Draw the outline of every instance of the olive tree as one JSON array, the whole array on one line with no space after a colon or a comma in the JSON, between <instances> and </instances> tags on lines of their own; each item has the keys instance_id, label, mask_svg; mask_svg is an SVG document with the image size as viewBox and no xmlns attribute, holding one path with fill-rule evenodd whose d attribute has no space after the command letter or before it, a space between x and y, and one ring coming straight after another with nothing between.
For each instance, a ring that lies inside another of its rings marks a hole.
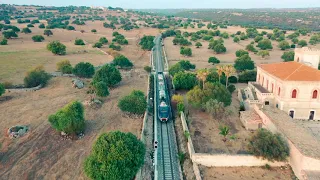
<instances>
[{"instance_id":1,"label":"olive tree","mask_svg":"<svg viewBox=\"0 0 320 180\"><path fill-rule=\"evenodd\" d=\"M124 55L120 55L116 57L115 57L112 63L113 65L118 66L121 68L131 68L133 67L133 63L125 56Z\"/></svg>"},{"instance_id":2,"label":"olive tree","mask_svg":"<svg viewBox=\"0 0 320 180\"><path fill-rule=\"evenodd\" d=\"M39 66L35 68L27 72L27 73L24 79L24 83L25 87L29 88L38 86L39 85L43 85L43 86L47 84L48 80L50 79L50 75L44 71L44 70L43 66Z\"/></svg>"},{"instance_id":3,"label":"olive tree","mask_svg":"<svg viewBox=\"0 0 320 180\"><path fill-rule=\"evenodd\" d=\"M67 60L63 60L61 61L56 64L57 68L57 70L63 73L64 74L70 74L72 73L72 69L73 69L71 64L70 61Z\"/></svg>"},{"instance_id":4,"label":"olive tree","mask_svg":"<svg viewBox=\"0 0 320 180\"><path fill-rule=\"evenodd\" d=\"M66 53L66 46L60 42L58 41L53 41L51 42L47 45L47 49L53 53L53 54L58 55L65 55Z\"/></svg>"},{"instance_id":5,"label":"olive tree","mask_svg":"<svg viewBox=\"0 0 320 180\"><path fill-rule=\"evenodd\" d=\"M85 128L84 109L83 104L77 101L73 101L61 109L56 113L49 116L49 121L52 127L59 132L63 132L69 134L76 134L81 133L83 132Z\"/></svg>"},{"instance_id":6,"label":"olive tree","mask_svg":"<svg viewBox=\"0 0 320 180\"><path fill-rule=\"evenodd\" d=\"M74 75L79 76L77 77L90 78L94 75L95 72L95 69L93 65L91 63L87 62L81 62L77 64L76 64L72 71Z\"/></svg>"},{"instance_id":7,"label":"olive tree","mask_svg":"<svg viewBox=\"0 0 320 180\"><path fill-rule=\"evenodd\" d=\"M44 35L48 36L53 35L52 31L48 29L47 29L45 30L44 31Z\"/></svg>"},{"instance_id":8,"label":"olive tree","mask_svg":"<svg viewBox=\"0 0 320 180\"><path fill-rule=\"evenodd\" d=\"M287 51L289 52L284 52L282 56L281 57L285 62L289 61L293 61L294 60L295 52L293 51Z\"/></svg>"},{"instance_id":9,"label":"olive tree","mask_svg":"<svg viewBox=\"0 0 320 180\"><path fill-rule=\"evenodd\" d=\"M144 163L144 159L146 151L145 145L139 140L138 140L136 136L131 133L125 133L116 131L114 132L104 133L100 135L94 144L91 154L85 159L84 166L84 171L87 176L92 179L96 180L100 179L117 180L128 180L133 179L138 171Z\"/></svg>"},{"instance_id":10,"label":"olive tree","mask_svg":"<svg viewBox=\"0 0 320 180\"><path fill-rule=\"evenodd\" d=\"M139 115L143 115L146 110L147 106L147 104L144 93L142 91L134 90L127 96L125 96L119 100L118 105L121 111L133 114Z\"/></svg>"},{"instance_id":11,"label":"olive tree","mask_svg":"<svg viewBox=\"0 0 320 180\"><path fill-rule=\"evenodd\" d=\"M112 65L107 64L103 66L94 74L92 82L94 84L100 82L100 81L106 83L106 84L108 87L112 87L118 84L122 79L120 71L114 66Z\"/></svg>"},{"instance_id":12,"label":"olive tree","mask_svg":"<svg viewBox=\"0 0 320 180\"><path fill-rule=\"evenodd\" d=\"M175 89L179 90L180 89L189 90L193 88L197 83L197 78L195 74L187 72L179 72L175 74L173 78L173 83L175 87Z\"/></svg>"},{"instance_id":13,"label":"olive tree","mask_svg":"<svg viewBox=\"0 0 320 180\"><path fill-rule=\"evenodd\" d=\"M45 40L45 38L41 35L34 35L32 38L33 41L36 42L41 42Z\"/></svg>"}]
</instances>

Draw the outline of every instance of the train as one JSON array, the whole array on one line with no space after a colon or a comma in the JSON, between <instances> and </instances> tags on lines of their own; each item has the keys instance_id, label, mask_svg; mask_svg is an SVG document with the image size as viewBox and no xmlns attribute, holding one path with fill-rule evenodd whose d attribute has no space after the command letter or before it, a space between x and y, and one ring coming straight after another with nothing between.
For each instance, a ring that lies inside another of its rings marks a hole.
<instances>
[{"instance_id":1,"label":"train","mask_svg":"<svg viewBox=\"0 0 320 180\"><path fill-rule=\"evenodd\" d=\"M169 105L170 102L168 97L167 94L165 81L165 77L163 73L164 72L158 72L157 76L158 88L158 100L159 104L158 109L158 117L161 122L167 122L169 119L170 108Z\"/></svg>"}]
</instances>

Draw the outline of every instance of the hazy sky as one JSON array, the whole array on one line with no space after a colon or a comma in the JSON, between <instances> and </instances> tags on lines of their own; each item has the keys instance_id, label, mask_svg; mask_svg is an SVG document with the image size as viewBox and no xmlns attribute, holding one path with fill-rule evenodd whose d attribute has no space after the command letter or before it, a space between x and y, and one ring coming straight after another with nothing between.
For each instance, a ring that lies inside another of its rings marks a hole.
<instances>
[{"instance_id":1,"label":"hazy sky","mask_svg":"<svg viewBox=\"0 0 320 180\"><path fill-rule=\"evenodd\" d=\"M290 8L313 7L320 7L320 0L0 0L0 5L1 3L10 4L25 4L46 5L61 6L74 5L79 6L83 5L88 6L107 6L129 8L135 9L150 8L156 8L160 9L167 8Z\"/></svg>"}]
</instances>

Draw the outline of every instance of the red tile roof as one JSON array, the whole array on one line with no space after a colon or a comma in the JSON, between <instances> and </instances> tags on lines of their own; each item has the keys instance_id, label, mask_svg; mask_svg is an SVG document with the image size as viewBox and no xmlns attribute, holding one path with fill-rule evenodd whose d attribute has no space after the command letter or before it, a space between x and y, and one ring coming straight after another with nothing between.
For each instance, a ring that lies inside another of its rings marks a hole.
<instances>
[{"instance_id":1,"label":"red tile roof","mask_svg":"<svg viewBox=\"0 0 320 180\"><path fill-rule=\"evenodd\" d=\"M289 62L285 62L269 64L260 64L259 67L270 74L282 80L287 81L320 81L320 71L316 69L301 63L293 61Z\"/></svg>"}]
</instances>

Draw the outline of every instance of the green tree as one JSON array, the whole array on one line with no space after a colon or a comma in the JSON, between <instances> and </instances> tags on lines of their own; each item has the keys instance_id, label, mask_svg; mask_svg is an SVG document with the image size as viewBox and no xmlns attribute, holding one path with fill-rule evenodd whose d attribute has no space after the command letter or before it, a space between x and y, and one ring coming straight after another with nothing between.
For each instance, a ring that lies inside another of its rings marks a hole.
<instances>
[{"instance_id":1,"label":"green tree","mask_svg":"<svg viewBox=\"0 0 320 180\"><path fill-rule=\"evenodd\" d=\"M129 95L124 97L119 100L118 105L121 111L133 114L142 115L145 113L147 106L147 104L144 93L142 91L134 90L129 94Z\"/></svg>"},{"instance_id":2,"label":"green tree","mask_svg":"<svg viewBox=\"0 0 320 180\"><path fill-rule=\"evenodd\" d=\"M144 36L140 41L139 45L140 45L143 50L147 50L150 51L154 46L155 45L154 42L153 43L155 37L153 36Z\"/></svg>"},{"instance_id":3,"label":"green tree","mask_svg":"<svg viewBox=\"0 0 320 180\"><path fill-rule=\"evenodd\" d=\"M9 31L3 31L2 33L5 39L10 39L14 37L18 37L18 36L15 31L11 30L7 30Z\"/></svg>"},{"instance_id":4,"label":"green tree","mask_svg":"<svg viewBox=\"0 0 320 180\"><path fill-rule=\"evenodd\" d=\"M264 39L260 41L259 40L257 47L258 47L263 50L272 49L273 49L271 41L268 39Z\"/></svg>"},{"instance_id":5,"label":"green tree","mask_svg":"<svg viewBox=\"0 0 320 180\"><path fill-rule=\"evenodd\" d=\"M47 46L47 49L53 53L53 54L58 55L65 55L66 53L66 46L58 41L54 41L50 42Z\"/></svg>"},{"instance_id":6,"label":"green tree","mask_svg":"<svg viewBox=\"0 0 320 180\"><path fill-rule=\"evenodd\" d=\"M293 44L297 44L299 42L298 38L294 38L291 40Z\"/></svg>"},{"instance_id":7,"label":"green tree","mask_svg":"<svg viewBox=\"0 0 320 180\"><path fill-rule=\"evenodd\" d=\"M191 90L187 93L187 97L189 102L194 106L197 107L201 107L210 99L215 99L220 102L224 103L224 106L229 106L231 103L231 95L229 91L227 90L225 86L218 82L214 83L206 82L208 83L205 83L203 88L199 87L201 86L196 86Z\"/></svg>"},{"instance_id":8,"label":"green tree","mask_svg":"<svg viewBox=\"0 0 320 180\"><path fill-rule=\"evenodd\" d=\"M286 41L281 41L278 45L278 47L282 50L290 49L290 44Z\"/></svg>"},{"instance_id":9,"label":"green tree","mask_svg":"<svg viewBox=\"0 0 320 180\"><path fill-rule=\"evenodd\" d=\"M0 96L1 96L5 93L5 89L4 85L0 83Z\"/></svg>"},{"instance_id":10,"label":"green tree","mask_svg":"<svg viewBox=\"0 0 320 180\"><path fill-rule=\"evenodd\" d=\"M104 45L100 42L97 42L91 47L96 48L100 48Z\"/></svg>"},{"instance_id":11,"label":"green tree","mask_svg":"<svg viewBox=\"0 0 320 180\"><path fill-rule=\"evenodd\" d=\"M8 40L4 38L4 40L3 38L0 42L0 45L8 45Z\"/></svg>"},{"instance_id":12,"label":"green tree","mask_svg":"<svg viewBox=\"0 0 320 180\"><path fill-rule=\"evenodd\" d=\"M216 54L225 53L227 49L226 48L223 44L219 44L215 46L213 50L214 50L214 52L218 53Z\"/></svg>"},{"instance_id":13,"label":"green tree","mask_svg":"<svg viewBox=\"0 0 320 180\"><path fill-rule=\"evenodd\" d=\"M107 44L108 42L107 38L105 37L101 37L99 40L99 42L103 44Z\"/></svg>"},{"instance_id":14,"label":"green tree","mask_svg":"<svg viewBox=\"0 0 320 180\"><path fill-rule=\"evenodd\" d=\"M95 72L95 69L93 65L91 63L87 62L81 62L77 64L76 64L72 71L74 75L79 76L77 77L90 78L94 75Z\"/></svg>"},{"instance_id":15,"label":"green tree","mask_svg":"<svg viewBox=\"0 0 320 180\"><path fill-rule=\"evenodd\" d=\"M179 72L175 74L173 79L173 83L175 87L175 89L179 90L180 89L189 90L193 88L197 83L197 79L195 74L187 72Z\"/></svg>"},{"instance_id":16,"label":"green tree","mask_svg":"<svg viewBox=\"0 0 320 180\"><path fill-rule=\"evenodd\" d=\"M294 60L295 52L293 51L287 51L289 52L284 52L282 56L281 57L285 62L289 61L293 61Z\"/></svg>"},{"instance_id":17,"label":"green tree","mask_svg":"<svg viewBox=\"0 0 320 180\"><path fill-rule=\"evenodd\" d=\"M249 44L246 46L246 50L247 50L251 52L257 52L257 51L253 45L254 44Z\"/></svg>"},{"instance_id":18,"label":"green tree","mask_svg":"<svg viewBox=\"0 0 320 180\"><path fill-rule=\"evenodd\" d=\"M240 57L235 60L234 68L238 71L250 70L254 69L254 62L252 61L250 56L246 54Z\"/></svg>"},{"instance_id":19,"label":"green tree","mask_svg":"<svg viewBox=\"0 0 320 180\"><path fill-rule=\"evenodd\" d=\"M249 52L242 49L238 50L237 50L235 54L236 54L236 57L241 57L241 56L246 54L249 55Z\"/></svg>"},{"instance_id":20,"label":"green tree","mask_svg":"<svg viewBox=\"0 0 320 180\"><path fill-rule=\"evenodd\" d=\"M203 105L203 109L208 113L212 115L213 117L217 117L220 118L224 113L226 109L225 108L223 103L218 101L215 99L211 99L209 100Z\"/></svg>"},{"instance_id":21,"label":"green tree","mask_svg":"<svg viewBox=\"0 0 320 180\"><path fill-rule=\"evenodd\" d=\"M112 42L109 46L109 48L114 49L112 50L120 51L121 50L121 46L120 45L116 45L113 43Z\"/></svg>"},{"instance_id":22,"label":"green tree","mask_svg":"<svg viewBox=\"0 0 320 180\"><path fill-rule=\"evenodd\" d=\"M58 62L56 66L57 66L57 70L63 73L64 74L71 74L72 72L72 66L70 62L71 61L65 60L61 60L63 61Z\"/></svg>"},{"instance_id":23,"label":"green tree","mask_svg":"<svg viewBox=\"0 0 320 180\"><path fill-rule=\"evenodd\" d=\"M113 65L118 66L121 68L131 68L133 67L133 63L126 57L124 55L120 55L116 57L115 57L112 63Z\"/></svg>"},{"instance_id":24,"label":"green tree","mask_svg":"<svg viewBox=\"0 0 320 180\"><path fill-rule=\"evenodd\" d=\"M42 23L38 26L40 29L44 29L45 27L46 26Z\"/></svg>"},{"instance_id":25,"label":"green tree","mask_svg":"<svg viewBox=\"0 0 320 180\"><path fill-rule=\"evenodd\" d=\"M77 101L73 101L61 109L56 113L49 116L49 121L52 127L59 132L63 132L69 134L78 134L84 132L85 127L84 110L83 104Z\"/></svg>"},{"instance_id":26,"label":"green tree","mask_svg":"<svg viewBox=\"0 0 320 180\"><path fill-rule=\"evenodd\" d=\"M268 50L262 50L258 52L257 55L262 57L263 58L267 57L265 56L270 56L270 54Z\"/></svg>"},{"instance_id":27,"label":"green tree","mask_svg":"<svg viewBox=\"0 0 320 180\"><path fill-rule=\"evenodd\" d=\"M173 76L177 73L179 72L183 72L186 70L181 66L182 65L178 63L174 65L169 68L169 73L172 77Z\"/></svg>"},{"instance_id":28,"label":"green tree","mask_svg":"<svg viewBox=\"0 0 320 180\"><path fill-rule=\"evenodd\" d=\"M250 81L256 81L257 71L255 70L245 70L241 72L240 72L238 76L238 82L243 83L248 83Z\"/></svg>"},{"instance_id":29,"label":"green tree","mask_svg":"<svg viewBox=\"0 0 320 180\"><path fill-rule=\"evenodd\" d=\"M180 54L186 56L192 56L192 52L191 48L185 47L181 47L180 50Z\"/></svg>"},{"instance_id":30,"label":"green tree","mask_svg":"<svg viewBox=\"0 0 320 180\"><path fill-rule=\"evenodd\" d=\"M97 96L104 97L108 96L110 94L109 91L107 84L105 82L99 81L101 82L97 82L93 84L94 90Z\"/></svg>"},{"instance_id":31,"label":"green tree","mask_svg":"<svg viewBox=\"0 0 320 180\"><path fill-rule=\"evenodd\" d=\"M44 31L44 35L48 36L53 35L52 31L48 29L47 29L45 30Z\"/></svg>"},{"instance_id":32,"label":"green tree","mask_svg":"<svg viewBox=\"0 0 320 180\"><path fill-rule=\"evenodd\" d=\"M233 42L238 43L240 40L238 36L236 36L233 38Z\"/></svg>"},{"instance_id":33,"label":"green tree","mask_svg":"<svg viewBox=\"0 0 320 180\"><path fill-rule=\"evenodd\" d=\"M258 42L264 39L263 38L262 36L256 36L254 39L255 42Z\"/></svg>"},{"instance_id":34,"label":"green tree","mask_svg":"<svg viewBox=\"0 0 320 180\"><path fill-rule=\"evenodd\" d=\"M218 133L224 137L223 140L225 143L227 139L226 137L229 133L230 132L230 128L227 126L220 126L219 128L220 132Z\"/></svg>"},{"instance_id":35,"label":"green tree","mask_svg":"<svg viewBox=\"0 0 320 180\"><path fill-rule=\"evenodd\" d=\"M145 146L136 136L131 133L124 133L117 131L114 132L104 133L100 135L94 144L92 152L85 160L84 165L84 171L87 176L92 179L97 180L107 179L110 180L129 180L134 179L135 176L144 163L144 159L146 151Z\"/></svg>"},{"instance_id":36,"label":"green tree","mask_svg":"<svg viewBox=\"0 0 320 180\"><path fill-rule=\"evenodd\" d=\"M181 60L177 63L180 64L183 69L186 70L195 69L196 68L195 64L191 64L189 60Z\"/></svg>"},{"instance_id":37,"label":"green tree","mask_svg":"<svg viewBox=\"0 0 320 180\"><path fill-rule=\"evenodd\" d=\"M25 28L23 28L21 32L27 34L31 33L32 31L27 27Z\"/></svg>"},{"instance_id":38,"label":"green tree","mask_svg":"<svg viewBox=\"0 0 320 180\"><path fill-rule=\"evenodd\" d=\"M91 31L92 33L96 33L98 31L96 29L92 29Z\"/></svg>"},{"instance_id":39,"label":"green tree","mask_svg":"<svg viewBox=\"0 0 320 180\"><path fill-rule=\"evenodd\" d=\"M221 61L217 58L215 57L211 57L208 59L208 63L212 63L212 65L217 64L221 63L219 62Z\"/></svg>"},{"instance_id":40,"label":"green tree","mask_svg":"<svg viewBox=\"0 0 320 180\"><path fill-rule=\"evenodd\" d=\"M41 42L45 40L45 38L41 35L34 35L32 38L33 41L36 42Z\"/></svg>"},{"instance_id":41,"label":"green tree","mask_svg":"<svg viewBox=\"0 0 320 180\"><path fill-rule=\"evenodd\" d=\"M299 46L304 47L308 45L306 40L300 40L298 43Z\"/></svg>"},{"instance_id":42,"label":"green tree","mask_svg":"<svg viewBox=\"0 0 320 180\"><path fill-rule=\"evenodd\" d=\"M45 86L50 78L50 75L44 71L44 70L43 66L37 66L37 67L27 72L27 73L24 79L24 83L25 87L29 88L34 87L41 85Z\"/></svg>"},{"instance_id":43,"label":"green tree","mask_svg":"<svg viewBox=\"0 0 320 180\"><path fill-rule=\"evenodd\" d=\"M115 67L112 65L107 64L103 66L94 74L94 76L92 82L94 84L101 81L102 82L107 83L105 84L109 87L113 87L119 83L122 79L120 71Z\"/></svg>"},{"instance_id":44,"label":"green tree","mask_svg":"<svg viewBox=\"0 0 320 180\"><path fill-rule=\"evenodd\" d=\"M76 39L74 43L76 45L85 45L84 41L81 39Z\"/></svg>"},{"instance_id":45,"label":"green tree","mask_svg":"<svg viewBox=\"0 0 320 180\"><path fill-rule=\"evenodd\" d=\"M259 129L251 138L249 142L248 147L249 152L250 152L256 156L272 161L276 160L277 161L286 161L288 156L289 156L289 148L287 143L283 137L279 134L274 134L271 132L265 129Z\"/></svg>"},{"instance_id":46,"label":"green tree","mask_svg":"<svg viewBox=\"0 0 320 180\"><path fill-rule=\"evenodd\" d=\"M200 42L196 42L195 46L198 48L202 46L202 45Z\"/></svg>"},{"instance_id":47,"label":"green tree","mask_svg":"<svg viewBox=\"0 0 320 180\"><path fill-rule=\"evenodd\" d=\"M145 66L144 69L146 72L151 73L152 69L150 66Z\"/></svg>"}]
</instances>

